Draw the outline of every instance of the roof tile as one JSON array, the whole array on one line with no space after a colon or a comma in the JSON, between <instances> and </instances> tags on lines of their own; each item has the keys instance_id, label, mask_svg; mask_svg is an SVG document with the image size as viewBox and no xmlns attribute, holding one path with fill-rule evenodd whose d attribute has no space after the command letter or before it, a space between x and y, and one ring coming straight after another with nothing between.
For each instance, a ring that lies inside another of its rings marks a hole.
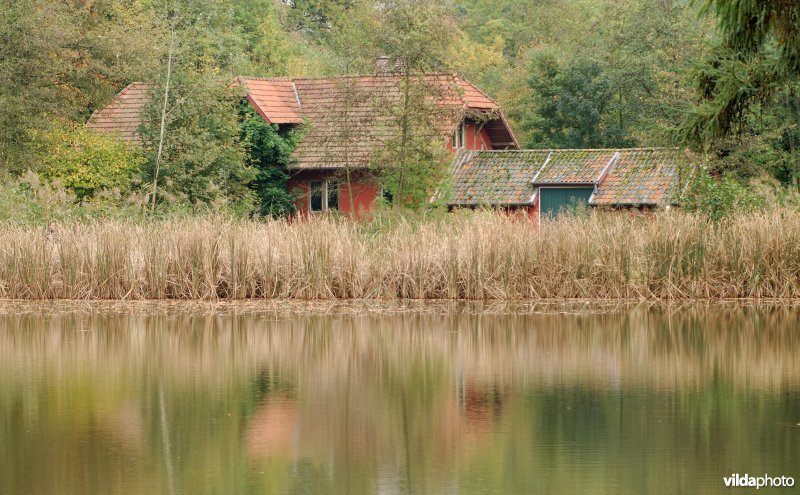
<instances>
[{"instance_id":1,"label":"roof tile","mask_svg":"<svg viewBox=\"0 0 800 495\"><path fill-rule=\"evenodd\" d=\"M602 172L609 166L616 150L603 149L585 150L581 149L573 150L563 149L565 150L554 150L549 159L534 180L534 184L593 184L599 182Z\"/></svg>"},{"instance_id":2,"label":"roof tile","mask_svg":"<svg viewBox=\"0 0 800 495\"><path fill-rule=\"evenodd\" d=\"M530 181L551 153L547 150L509 150L507 151L463 151L458 153L454 161L452 187L448 204L462 206L505 206L529 204L533 191Z\"/></svg>"}]
</instances>

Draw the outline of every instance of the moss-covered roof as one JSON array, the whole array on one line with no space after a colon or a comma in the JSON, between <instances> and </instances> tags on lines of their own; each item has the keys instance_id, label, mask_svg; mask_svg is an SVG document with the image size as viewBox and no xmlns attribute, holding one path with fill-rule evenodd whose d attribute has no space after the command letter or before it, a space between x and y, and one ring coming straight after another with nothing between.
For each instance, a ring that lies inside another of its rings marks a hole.
<instances>
[{"instance_id":1,"label":"moss-covered roof","mask_svg":"<svg viewBox=\"0 0 800 495\"><path fill-rule=\"evenodd\" d=\"M463 206L504 206L529 204L533 191L530 181L546 160L549 152L545 150L469 151L460 151L454 158L452 187L450 193L448 204Z\"/></svg>"},{"instance_id":2,"label":"moss-covered roof","mask_svg":"<svg viewBox=\"0 0 800 495\"><path fill-rule=\"evenodd\" d=\"M596 184L600 179L602 174L612 162L616 150L609 149L577 150L567 149L563 150L551 150L549 158L533 178L533 183L537 185L558 184Z\"/></svg>"},{"instance_id":3,"label":"moss-covered roof","mask_svg":"<svg viewBox=\"0 0 800 495\"><path fill-rule=\"evenodd\" d=\"M580 184L593 185L596 191L591 200L591 205L606 206L664 206L676 203L681 186L685 184L691 161L685 152L676 148L641 148L635 149L463 151L457 154L453 163L453 178L448 203L453 206L498 206L531 205L536 187L541 186Z\"/></svg>"},{"instance_id":4,"label":"moss-covered roof","mask_svg":"<svg viewBox=\"0 0 800 495\"><path fill-rule=\"evenodd\" d=\"M681 186L686 184L691 168L691 160L685 152L676 148L654 148L652 149L641 149L619 150L619 155L608 174L601 183L592 201L592 205L623 206L661 206L677 204Z\"/></svg>"}]
</instances>

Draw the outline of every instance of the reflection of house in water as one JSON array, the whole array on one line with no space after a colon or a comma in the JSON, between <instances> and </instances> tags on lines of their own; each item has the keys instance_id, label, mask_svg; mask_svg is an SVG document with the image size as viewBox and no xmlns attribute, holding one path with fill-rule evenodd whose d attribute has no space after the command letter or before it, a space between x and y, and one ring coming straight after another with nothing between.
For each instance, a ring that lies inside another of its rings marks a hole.
<instances>
[{"instance_id":1,"label":"reflection of house in water","mask_svg":"<svg viewBox=\"0 0 800 495\"><path fill-rule=\"evenodd\" d=\"M251 459L263 459L273 457L296 458L298 452L299 434L299 414L297 400L285 395L278 395L266 399L256 411L252 417L247 432L247 450Z\"/></svg>"},{"instance_id":2,"label":"reflection of house in water","mask_svg":"<svg viewBox=\"0 0 800 495\"><path fill-rule=\"evenodd\" d=\"M300 408L293 391L293 385L280 377L262 368L253 384L253 389L258 405L250 418L246 433L247 451L251 459L264 459L273 457L296 458L298 450L300 425Z\"/></svg>"},{"instance_id":3,"label":"reflection of house in water","mask_svg":"<svg viewBox=\"0 0 800 495\"><path fill-rule=\"evenodd\" d=\"M456 394L465 432L475 434L483 434L495 429L501 420L506 398L508 394L497 382L490 383L480 382L470 377L461 377L456 381L457 389Z\"/></svg>"}]
</instances>

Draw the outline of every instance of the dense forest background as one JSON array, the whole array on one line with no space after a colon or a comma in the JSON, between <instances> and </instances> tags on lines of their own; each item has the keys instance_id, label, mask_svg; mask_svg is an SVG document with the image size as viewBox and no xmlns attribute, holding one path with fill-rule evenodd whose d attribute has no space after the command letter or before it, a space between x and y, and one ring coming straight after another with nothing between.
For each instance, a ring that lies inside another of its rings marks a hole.
<instances>
[{"instance_id":1,"label":"dense forest background","mask_svg":"<svg viewBox=\"0 0 800 495\"><path fill-rule=\"evenodd\" d=\"M265 204L263 191L273 191L274 178L261 164L284 162L296 137L258 124L230 98L224 83L236 76L323 76L374 72L375 57L386 55L413 61L418 70L459 72L501 102L523 147L690 146L709 162L711 174L744 184L754 178L795 187L800 173L800 102L798 78L798 6L777 0L690 2L686 0L386 0L2 0L0 11L0 162L6 183L24 181L14 194L37 194L40 198L61 195L56 184L75 201L100 198L108 204L146 204L156 166L160 167L164 203L231 207L242 211L283 212L291 202L284 197ZM155 144L160 130L155 124L164 116L167 137L160 157L152 144L143 152L86 132L83 126L93 111L108 103L119 90L132 81L148 81L163 89L168 73L172 83L166 113L154 97L146 142ZM6 199L9 208L19 200Z\"/></svg>"}]
</instances>

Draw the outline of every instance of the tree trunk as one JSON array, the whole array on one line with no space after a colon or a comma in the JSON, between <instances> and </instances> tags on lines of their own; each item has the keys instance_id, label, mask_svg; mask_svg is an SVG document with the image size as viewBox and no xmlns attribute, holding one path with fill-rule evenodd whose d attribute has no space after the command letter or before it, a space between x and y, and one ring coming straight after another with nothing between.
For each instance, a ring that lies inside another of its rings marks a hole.
<instances>
[{"instance_id":1,"label":"tree trunk","mask_svg":"<svg viewBox=\"0 0 800 495\"><path fill-rule=\"evenodd\" d=\"M394 200L394 204L396 208L402 207L402 201L404 189L404 175L406 164L406 156L407 152L409 112L410 88L410 76L407 67L403 81L404 82L403 111L401 119L401 144L398 165L400 168L398 182L397 196Z\"/></svg>"}]
</instances>

